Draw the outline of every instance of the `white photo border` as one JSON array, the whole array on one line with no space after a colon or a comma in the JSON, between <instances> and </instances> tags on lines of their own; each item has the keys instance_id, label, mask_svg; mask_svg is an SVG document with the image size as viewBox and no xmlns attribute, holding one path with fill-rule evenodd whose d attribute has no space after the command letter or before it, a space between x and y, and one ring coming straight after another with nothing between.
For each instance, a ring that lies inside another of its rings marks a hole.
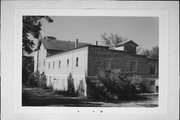
<instances>
[{"instance_id":1,"label":"white photo border","mask_svg":"<svg viewBox=\"0 0 180 120\"><path fill-rule=\"evenodd\" d=\"M168 54L164 54L169 52L168 51L167 47L168 49L167 19L167 11L149 10L120 10L98 9L99 10L91 9L37 9L20 9L16 10L16 18L15 29L17 30L15 36L15 41L16 39L14 52L15 56L16 54L14 63L15 67L15 75L14 73L15 79L14 78L15 82L14 92L15 102L14 104L15 112L26 113L30 112L37 113L71 113L91 113L95 113L100 114L99 110L100 111L103 111L103 114L125 114L129 113L138 114L165 114L167 111L167 87L168 69ZM159 19L159 53L159 102L158 107L103 107L49 107L45 106L41 107L31 107L21 106L22 102L22 98L21 100L22 94L22 82L21 84L22 66L22 60L21 56L22 50L22 43L18 40L22 39L22 17L25 16L34 16L32 15L49 16L97 16L115 17L113 16L120 17L158 17Z\"/></svg>"},{"instance_id":2,"label":"white photo border","mask_svg":"<svg viewBox=\"0 0 180 120\"><path fill-rule=\"evenodd\" d=\"M166 1L164 2L160 1L156 2L156 1L108 1L81 2L49 1L2 1L1 22L1 85L1 119L4 120L10 119L17 120L36 120L43 119L47 120L51 119L56 120L63 119L95 119L108 120L112 119L135 120L179 120L179 62L179 6L178 1L172 1L174 2ZM55 15L58 10L58 14L69 16L78 16L81 14L76 11L90 11L85 16L91 16L95 14L99 16L103 14L102 11L106 11L106 15L112 16L110 13L123 16L134 16L144 16L159 17L159 46L160 50L159 79L160 85L159 98L159 107L155 108L119 108L89 107L91 108L83 107L35 107L22 107L21 104L22 90L21 86L22 54L22 15ZM91 13L92 11L96 11L95 13ZM93 109L96 112L92 112Z\"/></svg>"}]
</instances>

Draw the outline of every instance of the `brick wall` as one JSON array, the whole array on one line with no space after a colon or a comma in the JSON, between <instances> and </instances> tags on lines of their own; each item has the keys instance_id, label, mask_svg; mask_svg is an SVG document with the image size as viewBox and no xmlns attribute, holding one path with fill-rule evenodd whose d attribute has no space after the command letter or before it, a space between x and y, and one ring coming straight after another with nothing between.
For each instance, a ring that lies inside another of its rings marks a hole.
<instances>
[{"instance_id":1,"label":"brick wall","mask_svg":"<svg viewBox=\"0 0 180 120\"><path fill-rule=\"evenodd\" d=\"M157 64L157 60L150 60L145 57L146 56L141 56L128 53L128 52L113 50L109 50L108 47L96 46L89 46L88 51L88 76L95 76L97 75L99 70L102 69L108 69L110 66L110 69L119 69L119 68L124 72L141 74L142 75L146 75L150 74L150 65L155 64Z\"/></svg>"}]
</instances>

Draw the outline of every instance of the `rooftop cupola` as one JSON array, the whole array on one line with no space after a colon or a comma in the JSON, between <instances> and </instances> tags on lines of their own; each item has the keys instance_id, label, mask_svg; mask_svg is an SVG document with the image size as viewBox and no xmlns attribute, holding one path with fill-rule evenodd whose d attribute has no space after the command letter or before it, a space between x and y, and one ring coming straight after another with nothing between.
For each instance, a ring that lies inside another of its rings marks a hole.
<instances>
[{"instance_id":1,"label":"rooftop cupola","mask_svg":"<svg viewBox=\"0 0 180 120\"><path fill-rule=\"evenodd\" d=\"M132 40L128 40L123 42L122 42L119 44L115 46L115 50L119 50L128 51L130 53L136 54L136 47L139 45L137 44L133 41Z\"/></svg>"}]
</instances>

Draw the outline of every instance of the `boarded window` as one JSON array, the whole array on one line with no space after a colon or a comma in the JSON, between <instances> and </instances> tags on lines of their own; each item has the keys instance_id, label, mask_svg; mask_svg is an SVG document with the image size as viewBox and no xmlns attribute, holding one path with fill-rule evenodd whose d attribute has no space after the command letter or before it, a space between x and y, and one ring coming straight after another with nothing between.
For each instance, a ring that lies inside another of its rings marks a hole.
<instances>
[{"instance_id":1,"label":"boarded window","mask_svg":"<svg viewBox=\"0 0 180 120\"><path fill-rule=\"evenodd\" d=\"M150 81L150 85L155 85L155 81Z\"/></svg>"},{"instance_id":2,"label":"boarded window","mask_svg":"<svg viewBox=\"0 0 180 120\"><path fill-rule=\"evenodd\" d=\"M111 59L107 59L105 62L105 70L111 70Z\"/></svg>"},{"instance_id":3,"label":"boarded window","mask_svg":"<svg viewBox=\"0 0 180 120\"><path fill-rule=\"evenodd\" d=\"M151 65L150 68L150 74L155 74L155 65Z\"/></svg>"},{"instance_id":4,"label":"boarded window","mask_svg":"<svg viewBox=\"0 0 180 120\"><path fill-rule=\"evenodd\" d=\"M77 56L76 58L76 67L78 67L78 60L79 60Z\"/></svg>"},{"instance_id":5,"label":"boarded window","mask_svg":"<svg viewBox=\"0 0 180 120\"><path fill-rule=\"evenodd\" d=\"M131 62L130 66L130 70L131 72L135 72L136 70L136 62Z\"/></svg>"}]
</instances>

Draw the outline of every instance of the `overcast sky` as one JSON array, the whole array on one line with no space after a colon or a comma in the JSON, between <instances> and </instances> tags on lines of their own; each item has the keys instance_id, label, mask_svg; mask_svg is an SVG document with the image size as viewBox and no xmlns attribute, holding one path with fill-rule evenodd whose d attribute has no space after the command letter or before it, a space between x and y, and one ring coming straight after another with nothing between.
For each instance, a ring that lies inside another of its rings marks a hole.
<instances>
[{"instance_id":1,"label":"overcast sky","mask_svg":"<svg viewBox=\"0 0 180 120\"><path fill-rule=\"evenodd\" d=\"M141 47L146 48L144 49L149 49L158 44L159 35L158 31L159 27L159 21L157 17L91 17L65 16L59 16L61 17L55 16L57 17L52 17L54 21L51 23L43 22L43 24L42 29L46 36L53 36L57 38L59 40L66 40L75 41L76 38L78 38L80 42L85 42L95 44L95 41L98 41L99 44L102 44L102 40L101 35L105 33L108 34L112 33L115 34L117 33L122 36L126 36L129 40L133 40L135 42Z\"/></svg>"}]
</instances>

